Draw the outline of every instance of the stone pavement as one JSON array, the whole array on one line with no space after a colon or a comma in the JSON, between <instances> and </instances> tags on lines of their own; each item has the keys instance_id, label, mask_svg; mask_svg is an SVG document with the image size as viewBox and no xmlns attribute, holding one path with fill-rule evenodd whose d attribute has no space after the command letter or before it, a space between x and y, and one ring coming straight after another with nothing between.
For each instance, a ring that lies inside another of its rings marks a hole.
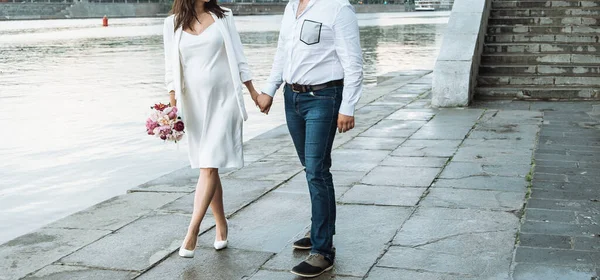
<instances>
[{"instance_id":1,"label":"stone pavement","mask_svg":"<svg viewBox=\"0 0 600 280\"><path fill-rule=\"evenodd\" d=\"M366 90L357 112L356 129L336 137L333 169L338 205L336 245L338 258L334 270L317 279L442 279L446 280L493 279L516 279L589 279L598 267L598 241L588 234L597 230L597 203L573 192L550 189L561 185L551 180L575 181L581 183L565 185L598 196L597 188L585 185L598 176L592 159L598 158L598 141L591 129L582 137L562 131L560 113L550 117L560 128L542 131L541 138L557 145L574 142L591 145L581 151L563 146L554 146L538 150L539 160L532 160L541 127L548 122L542 118L548 113L508 104L488 104L497 109L429 109L432 71L412 71L387 75L377 87ZM226 212L230 220L230 248L216 253L211 247L214 236L214 223L209 215L203 224L195 259L181 259L176 252L184 236L192 208L193 192L199 171L186 168L134 188L127 194L111 199L0 246L0 279L259 279L296 279L287 271L308 254L291 250L291 242L305 233L310 226L310 202L304 176L286 128L282 126L247 142L245 146L246 167L238 170L222 170ZM558 262L578 268L587 278L555 278L526 276L533 271L562 271L553 265ZM521 233L521 219L532 176L532 164L537 162L540 175L533 177L533 193ZM557 164L571 164L568 177L557 176ZM557 202L551 198L561 195L579 202ZM560 215L548 214L554 207L565 207ZM547 248L576 244L568 251ZM543 219L563 219L546 225ZM589 161L570 159L578 155ZM556 156L561 151L568 154L564 158ZM574 168L585 168L587 176ZM592 120L582 126L594 126Z\"/></svg>"},{"instance_id":2,"label":"stone pavement","mask_svg":"<svg viewBox=\"0 0 600 280\"><path fill-rule=\"evenodd\" d=\"M535 171L532 178L530 198L527 203L522 227L519 234L519 245L516 250L514 266L514 280L550 279L569 279L596 280L600 272L600 106L600 102L539 102L503 101L501 102L483 102L476 106L538 111L544 112L543 123L534 157Z\"/></svg>"}]
</instances>

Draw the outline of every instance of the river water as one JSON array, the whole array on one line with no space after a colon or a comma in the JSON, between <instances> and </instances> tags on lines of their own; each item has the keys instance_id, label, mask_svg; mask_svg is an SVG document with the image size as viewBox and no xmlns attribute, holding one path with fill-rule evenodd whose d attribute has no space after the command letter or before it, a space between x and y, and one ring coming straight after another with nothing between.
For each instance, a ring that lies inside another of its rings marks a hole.
<instances>
[{"instance_id":1,"label":"river water","mask_svg":"<svg viewBox=\"0 0 600 280\"><path fill-rule=\"evenodd\" d=\"M22 21L0 22L0 99L4 105L0 115L0 244L104 200L124 193L128 189L188 165L186 141L176 146L145 135L145 121L151 104L168 101L163 88L162 19L111 19L109 28L99 27L101 19ZM448 19L449 12L360 14L361 38L364 51L366 86L374 86L377 75L405 69L432 69ZM275 48L281 16L236 17L248 60L259 88L269 74ZM279 92L269 116L262 116L246 98L250 117L244 128L244 139L247 140L284 123L282 100Z\"/></svg>"}]
</instances>

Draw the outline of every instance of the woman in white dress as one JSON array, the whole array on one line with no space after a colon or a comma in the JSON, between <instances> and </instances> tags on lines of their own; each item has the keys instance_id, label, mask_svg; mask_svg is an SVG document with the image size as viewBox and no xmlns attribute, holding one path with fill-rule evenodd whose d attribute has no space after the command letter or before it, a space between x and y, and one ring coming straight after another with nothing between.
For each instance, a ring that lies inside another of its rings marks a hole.
<instances>
[{"instance_id":1,"label":"woman in white dress","mask_svg":"<svg viewBox=\"0 0 600 280\"><path fill-rule=\"evenodd\" d=\"M170 97L171 104L177 106L184 121L189 144L189 159L192 168L200 168L200 174L196 189L193 212L187 233L179 252L182 257L193 257L201 223L210 205L216 222L216 236L214 246L217 250L226 248L228 228L223 207L223 190L218 172L218 168L238 168L243 166L242 139L243 121L247 119L242 92L242 82L246 86L255 102L258 93L253 86L240 39L234 24L231 11L220 7L215 0L175 0L171 16L166 19L164 25L164 37L166 84Z\"/></svg>"}]
</instances>

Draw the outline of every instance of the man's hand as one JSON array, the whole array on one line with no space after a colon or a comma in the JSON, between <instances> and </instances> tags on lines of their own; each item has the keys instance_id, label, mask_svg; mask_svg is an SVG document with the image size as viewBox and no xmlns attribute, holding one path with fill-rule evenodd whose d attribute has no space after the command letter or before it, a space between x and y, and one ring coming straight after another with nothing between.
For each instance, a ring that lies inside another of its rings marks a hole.
<instances>
[{"instance_id":1,"label":"man's hand","mask_svg":"<svg viewBox=\"0 0 600 280\"><path fill-rule=\"evenodd\" d=\"M353 116L349 116L341 114L338 114L338 119L337 124L339 133L344 133L354 128L355 124L355 120Z\"/></svg>"},{"instance_id":2,"label":"man's hand","mask_svg":"<svg viewBox=\"0 0 600 280\"><path fill-rule=\"evenodd\" d=\"M268 114L270 110L271 104L272 106L273 99L270 95L263 93L259 95L258 94L257 101L258 105L262 113Z\"/></svg>"}]
</instances>

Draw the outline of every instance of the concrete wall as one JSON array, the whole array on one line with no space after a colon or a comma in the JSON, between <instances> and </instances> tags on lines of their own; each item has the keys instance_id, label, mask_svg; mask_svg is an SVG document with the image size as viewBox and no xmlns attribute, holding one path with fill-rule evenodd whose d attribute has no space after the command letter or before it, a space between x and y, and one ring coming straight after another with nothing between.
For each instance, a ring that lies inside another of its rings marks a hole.
<instances>
[{"instance_id":1,"label":"concrete wall","mask_svg":"<svg viewBox=\"0 0 600 280\"><path fill-rule=\"evenodd\" d=\"M492 0L455 0L451 16L444 37L440 52L434 68L432 103L433 107L459 107L468 106L474 94L484 42Z\"/></svg>"},{"instance_id":2,"label":"concrete wall","mask_svg":"<svg viewBox=\"0 0 600 280\"><path fill-rule=\"evenodd\" d=\"M79 2L68 9L70 18L78 18L101 17L105 15L109 17L152 17L165 12L163 5L156 3L93 3Z\"/></svg>"}]
</instances>

